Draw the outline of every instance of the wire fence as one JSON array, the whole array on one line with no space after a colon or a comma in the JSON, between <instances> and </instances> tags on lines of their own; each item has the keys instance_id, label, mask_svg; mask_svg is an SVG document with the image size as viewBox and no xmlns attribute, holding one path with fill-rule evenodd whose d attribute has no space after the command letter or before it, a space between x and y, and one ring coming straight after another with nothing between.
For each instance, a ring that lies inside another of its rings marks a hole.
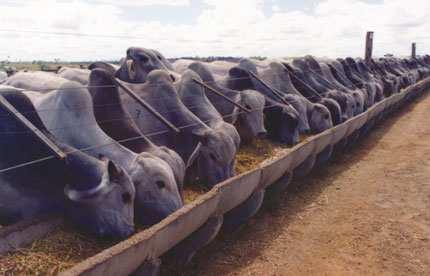
<instances>
[{"instance_id":1,"label":"wire fence","mask_svg":"<svg viewBox=\"0 0 430 276\"><path fill-rule=\"evenodd\" d=\"M124 102L116 103L112 103L96 104L88 106L88 103L73 106L66 109L62 108L57 108L41 109L34 111L23 112L22 114L49 112L62 110L73 111L90 111L102 108L123 108L128 111L128 104ZM134 121L140 119L149 119L154 118L150 113L133 117L131 116L123 116L119 118L114 118L88 123L82 123L59 128L55 128L47 129L47 131L57 131L71 128L76 129L84 127L100 127L100 125L127 120ZM122 143L148 138L169 133L172 130L160 130L117 141L113 139L107 143L84 148L76 149L71 152L66 152L67 154L79 151L88 151L102 147L108 146L113 144ZM96 86L92 85L84 86L76 85L72 87L61 87L41 89L37 92L70 92L83 89L110 88L118 88L118 85L104 85ZM9 172L9 171L56 158L55 154L46 157L2 169L0 169L0 173ZM210 81L205 81L201 83L209 85L225 84L226 80L230 81L251 80L252 76L245 76L247 77L227 78L214 79ZM289 76L300 82L314 94L314 97L322 97L321 94L290 70L286 70ZM194 123L176 127L181 130L212 122L211 120L205 121L198 120ZM0 135L15 135L32 133L32 131L6 131L0 133ZM179 107L159 112L161 115L168 116L176 111L180 111L183 107ZM245 111L238 111L221 117L218 119L226 119L230 117L248 113ZM152 97L150 101L156 101L171 100L171 97L159 96L161 97ZM158 88L166 84L152 84L144 83L145 88ZM318 73L313 70L308 68L310 72L316 74L326 82L330 83L323 75ZM199 105L183 106L191 111L201 106ZM212 104L225 101L225 99L220 98L215 101L211 100ZM270 106L266 106L265 109L269 109L280 105L277 103ZM195 97L195 95L180 97L179 100L184 100L189 97ZM76 35L71 33L51 33L62 35ZM265 76L279 76L279 73L273 73ZM14 31L12 30L0 29L0 31ZM229 92L241 93L230 89ZM0 118L12 116L8 115L0 116ZM260 109L251 109L250 112L256 111ZM24 92L29 92L25 89L19 89ZM269 88L279 92L277 88ZM80 34L90 36L89 34ZM337 72L339 70L333 67ZM117 38L119 36L111 36ZM166 70L168 68L161 68Z\"/></svg>"},{"instance_id":2,"label":"wire fence","mask_svg":"<svg viewBox=\"0 0 430 276\"><path fill-rule=\"evenodd\" d=\"M88 106L88 103L84 105L76 105L72 107L64 108L53 108L22 112L21 114L26 115L33 113L39 114L44 112L63 111L92 111L101 108L107 108L111 107L127 109L127 103L122 102L120 103L96 104ZM83 127L99 127L103 124L128 120L133 122L138 119L153 119L153 115L149 114L145 114L134 117L130 116L122 116L119 118L115 118L88 123L72 124L65 127L45 129L50 132L71 129L79 129ZM123 143L165 134L171 132L171 130L161 130L132 137L120 140L113 140L107 143L84 148L80 148L70 152L65 152L68 154L79 151L83 152L119 143ZM76 86L68 88L56 88L42 89L42 92L50 92L54 91L62 93L65 92L70 92L77 90L93 88L119 88L115 85L102 85L100 86ZM2 169L0 169L0 173L3 173L56 158L54 154L39 159L19 164ZM158 112L162 115L168 115L184 108L192 112L195 109L201 107L199 105L184 106L178 106L180 107ZM232 113L218 118L222 120L231 117L256 111L262 111L259 107L258 109L250 109L247 111L236 111ZM209 123L212 120L202 121L198 119L195 123L179 126L177 127L181 130ZM0 132L0 135L12 135L31 134L31 130L25 131L6 131ZM144 84L148 88L157 88L161 86L165 86L165 84ZM217 80L215 79L211 81L201 82L208 85L212 85L225 80ZM156 97L151 100L158 101L163 101L172 97ZM241 77L239 78L229 78L230 81L250 79L250 77ZM280 105L277 103L272 105L266 106L263 108L270 109ZM221 98L215 101L211 101L212 104L226 101ZM191 97L197 97L194 95L177 98L180 100ZM1 115L0 118L11 117L13 114ZM23 92L33 92L25 89L17 89ZM229 90L229 92L240 93L239 91Z\"/></svg>"},{"instance_id":3,"label":"wire fence","mask_svg":"<svg viewBox=\"0 0 430 276\"><path fill-rule=\"evenodd\" d=\"M81 104L83 105L76 104L72 107L68 107L67 109L61 108L54 108L40 109L33 111L28 111L20 113L22 114L30 114L34 113L39 114L43 112L62 110L73 111L80 111L91 110L99 108L108 107L127 107L128 104L122 101L121 103L115 102L114 103L96 104L89 106L86 104ZM120 88L116 85L91 85L87 86L75 86L67 88L49 88L33 90L11 87L22 92L33 92L40 93L59 92L63 93L68 92L72 93L73 91L85 89L98 88ZM162 96L156 97L151 96L151 102L161 101L171 99L171 97ZM213 84L222 83L225 79L217 79L219 80L207 81L202 81L202 83L209 85ZM165 84L145 84L144 88L154 88L165 87ZM236 78L228 78L228 81L246 80L250 80L250 77L240 77ZM186 99L197 97L195 96L197 95L181 96L180 99L182 101ZM219 97L219 99L209 101L213 103L225 102L227 101ZM229 93L239 94L242 92L230 89L229 88ZM167 113L159 112L162 114L167 114L180 109L170 109ZM12 116L13 115L1 115L0 118ZM196 106L191 106L187 108L198 107ZM272 74L273 76L277 76L279 74ZM71 82L69 81L65 79L65 82ZM234 104L226 102L227 104Z\"/></svg>"},{"instance_id":4,"label":"wire fence","mask_svg":"<svg viewBox=\"0 0 430 276\"><path fill-rule=\"evenodd\" d=\"M148 134L144 134L124 139L117 140L113 140L107 143L92 146L73 150L74 151L67 151L64 153L69 154L77 152L84 152L116 144L134 141L155 136L169 133L172 130L160 130L162 131L152 132ZM20 168L34 164L42 162L56 158L55 154L39 159L27 162L6 168L0 169L0 173L3 173ZM197 122L177 127L181 130L197 126L201 126L202 124L206 124L212 121L212 120L201 121L199 119ZM219 118L225 119L234 116L248 113L244 111L240 111L233 114L222 116ZM280 105L278 104L279 103L264 107L267 108L273 108ZM96 124L86 125L88 126L100 127L100 121ZM11 134L21 134L25 133L29 134L32 131L25 131L27 132L15 133ZM251 112L260 110L258 109L251 109ZM132 116L127 118L127 120L133 120ZM117 119L122 121L123 119ZM111 121L110 119L105 121ZM66 128L71 128L70 126ZM50 131L50 129L47 130Z\"/></svg>"},{"instance_id":5,"label":"wire fence","mask_svg":"<svg viewBox=\"0 0 430 276\"><path fill-rule=\"evenodd\" d=\"M55 87L33 90L22 88L14 88L24 92L38 92L42 93L57 92L72 92L76 90L100 88L112 88L117 89L118 85L74 85L74 86L65 88L61 87L53 88ZM78 111L91 110L104 107L112 107L127 106L128 104L123 102L119 103L115 102L116 103L94 104L90 106L86 105L76 105L72 107L69 107L65 110L72 111ZM244 77L238 77L234 78L232 77L216 79L209 81L200 81L203 83L209 85L222 84L226 81L231 81L252 80L252 76L248 76ZM321 99L322 95L304 81L297 77L294 73L289 71L288 75L300 82ZM62 110L62 108L50 108L46 109L39 109L36 111L32 111L22 112L22 114L28 114L35 113L39 114L43 112ZM165 84L151 84L145 83L143 88L154 88L165 87ZM151 97L151 102L167 100L172 98L163 96L157 97ZM236 90L228 89L229 94L230 93L240 94L242 92ZM216 101L211 99L211 103L225 102L226 100L220 98ZM183 100L196 97L195 95L179 97ZM279 72L278 73L265 74L265 76L280 76ZM12 115L2 115L0 118L10 116ZM65 79L65 82L70 83L70 81ZM176 109L172 109L169 111L176 111ZM313 73L317 74L316 72L312 71ZM323 78L325 77L321 76L319 77ZM187 108L192 108L192 106Z\"/></svg>"}]
</instances>

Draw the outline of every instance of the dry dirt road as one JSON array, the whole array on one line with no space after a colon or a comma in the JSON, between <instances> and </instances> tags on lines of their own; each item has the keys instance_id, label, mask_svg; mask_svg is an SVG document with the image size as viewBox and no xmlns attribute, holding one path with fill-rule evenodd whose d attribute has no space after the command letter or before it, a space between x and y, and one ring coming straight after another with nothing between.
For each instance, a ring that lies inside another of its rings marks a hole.
<instances>
[{"instance_id":1,"label":"dry dirt road","mask_svg":"<svg viewBox=\"0 0 430 276\"><path fill-rule=\"evenodd\" d=\"M281 202L274 208L267 206L242 229L236 233L221 236L194 259L191 265L184 269L166 269L162 274L169 275L430 275L430 94L403 108L381 123L368 136L347 152L338 156L327 166L295 184L289 193L283 196Z\"/></svg>"}]
</instances>

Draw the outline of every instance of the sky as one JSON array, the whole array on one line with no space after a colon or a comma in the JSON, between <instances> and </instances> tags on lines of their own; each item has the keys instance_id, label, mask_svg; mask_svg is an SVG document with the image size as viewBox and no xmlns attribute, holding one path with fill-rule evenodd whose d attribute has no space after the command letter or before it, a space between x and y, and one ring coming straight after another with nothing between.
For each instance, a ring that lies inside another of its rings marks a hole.
<instances>
[{"instance_id":1,"label":"sky","mask_svg":"<svg viewBox=\"0 0 430 276\"><path fill-rule=\"evenodd\" d=\"M133 46L157 49L168 57L195 56L250 56L291 57L311 54L320 57L364 56L364 38L367 30L375 31L374 46L374 55L379 56L389 53L400 56L409 55L412 41L417 43L418 54L430 53L430 1L426 0L209 0L42 0L35 1L12 0L0 0L0 60L50 60L59 59L64 61L103 60L115 60L124 56L127 48Z\"/></svg>"}]
</instances>

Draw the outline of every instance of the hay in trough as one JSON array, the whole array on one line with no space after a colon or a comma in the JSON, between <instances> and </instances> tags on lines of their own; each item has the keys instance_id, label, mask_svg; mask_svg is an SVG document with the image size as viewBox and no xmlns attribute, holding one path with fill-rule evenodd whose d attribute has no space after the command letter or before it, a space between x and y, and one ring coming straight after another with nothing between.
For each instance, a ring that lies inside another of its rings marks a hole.
<instances>
[{"instance_id":1,"label":"hay in trough","mask_svg":"<svg viewBox=\"0 0 430 276\"><path fill-rule=\"evenodd\" d=\"M192 202L198 198L200 196L204 194L208 191L208 189L201 185L196 185L189 185L184 188L183 193L184 204L187 204Z\"/></svg>"},{"instance_id":2,"label":"hay in trough","mask_svg":"<svg viewBox=\"0 0 430 276\"><path fill-rule=\"evenodd\" d=\"M256 139L251 143L246 145L242 145L239 150L236 156L235 169L237 174L241 174L252 170L258 167L262 162L275 158L287 148L287 146L280 144L272 142L266 139ZM186 185L183 194L184 201L186 204L191 202L208 191L208 190L204 185L196 184L192 184L190 185ZM300 136L301 142L310 136Z\"/></svg>"},{"instance_id":3,"label":"hay in trough","mask_svg":"<svg viewBox=\"0 0 430 276\"><path fill-rule=\"evenodd\" d=\"M243 145L240 149L236 156L236 173L239 174L249 171L256 168L264 161L270 158L274 158L280 151L286 148L286 145L277 144L265 139L256 139L251 143L247 145Z\"/></svg>"},{"instance_id":4,"label":"hay in trough","mask_svg":"<svg viewBox=\"0 0 430 276\"><path fill-rule=\"evenodd\" d=\"M119 241L97 238L79 232L72 226L67 224L60 227L45 238L33 242L31 246L16 251L0 257L0 275L57 275L59 272L64 271L85 260L116 244ZM136 233L147 229L142 226L136 226Z\"/></svg>"},{"instance_id":5,"label":"hay in trough","mask_svg":"<svg viewBox=\"0 0 430 276\"><path fill-rule=\"evenodd\" d=\"M56 275L58 272L63 271L113 245L115 242L97 239L79 233L71 227L67 226L62 226L57 230L50 234L46 238L34 241L30 247L18 250L0 258L0 275Z\"/></svg>"}]
</instances>

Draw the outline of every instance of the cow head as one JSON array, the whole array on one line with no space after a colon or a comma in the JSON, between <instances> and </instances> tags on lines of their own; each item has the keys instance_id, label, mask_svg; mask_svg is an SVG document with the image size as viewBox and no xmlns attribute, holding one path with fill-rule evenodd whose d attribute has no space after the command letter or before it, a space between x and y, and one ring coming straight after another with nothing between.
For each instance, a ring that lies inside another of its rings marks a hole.
<instances>
[{"instance_id":1,"label":"cow head","mask_svg":"<svg viewBox=\"0 0 430 276\"><path fill-rule=\"evenodd\" d=\"M283 97L290 105L294 107L298 113L299 115L299 122L298 129L299 127L299 132L303 134L308 134L310 133L310 129L307 111L307 99L300 95L291 94L287 94Z\"/></svg>"},{"instance_id":2,"label":"cow head","mask_svg":"<svg viewBox=\"0 0 430 276\"><path fill-rule=\"evenodd\" d=\"M161 70L172 71L172 68L170 64L159 52L154 50L136 47L132 47L127 50L126 58L124 58L116 76L125 81L132 83L142 83L146 81L147 76L151 71L159 69Z\"/></svg>"},{"instance_id":3,"label":"cow head","mask_svg":"<svg viewBox=\"0 0 430 276\"><path fill-rule=\"evenodd\" d=\"M64 192L69 202L67 210L67 214L78 227L85 231L100 237L120 238L124 238L130 235L134 232L134 208L135 190L129 175L120 167L113 162L102 157L101 162L91 157L79 152L69 153L66 159L67 167L70 169L69 184L65 186Z\"/></svg>"},{"instance_id":4,"label":"cow head","mask_svg":"<svg viewBox=\"0 0 430 276\"><path fill-rule=\"evenodd\" d=\"M135 160L132 166L130 175L132 179L136 190L135 209L136 219L141 223L148 226L157 223L175 211L182 207L183 203L179 191L172 169L166 162L150 153L140 153Z\"/></svg>"},{"instance_id":5,"label":"cow head","mask_svg":"<svg viewBox=\"0 0 430 276\"><path fill-rule=\"evenodd\" d=\"M190 157L187 164L191 172L192 177L199 178L196 180L209 188L211 188L215 185L235 175L234 168L234 160L237 149L237 145L230 135L222 132L216 132L208 128L206 129L200 129L193 132L193 138L198 144L198 145Z\"/></svg>"},{"instance_id":6,"label":"cow head","mask_svg":"<svg viewBox=\"0 0 430 276\"><path fill-rule=\"evenodd\" d=\"M248 143L256 137L260 138L264 138L267 134L267 130L265 129L263 112L265 104L265 97L260 93L254 90L245 90L240 92L241 102L240 100L241 105L251 111L249 112L239 111L238 120L236 123L236 127L237 127L241 137L241 142Z\"/></svg>"},{"instance_id":7,"label":"cow head","mask_svg":"<svg viewBox=\"0 0 430 276\"><path fill-rule=\"evenodd\" d=\"M179 192L183 179L183 174L185 170L183 162L178 161L179 156L175 153L167 149L155 148L149 147L150 152L143 152L135 156L134 160L128 165L127 170L131 178L136 190L135 211L138 221L146 225L151 225L158 222L182 206L182 201ZM90 85L99 89L108 89L112 90L109 94L105 91L95 91L110 97L109 103L117 103L121 104L119 97L119 92L117 87L110 72L99 67L92 70L90 77ZM150 145L154 145L138 130L135 135L126 138L132 138L141 135ZM123 114L120 116L120 110L116 110L118 112L116 119L122 117L128 120L129 115ZM177 165L173 168L168 164ZM93 97L97 94L92 91ZM104 108L101 112L107 112Z\"/></svg>"},{"instance_id":8,"label":"cow head","mask_svg":"<svg viewBox=\"0 0 430 276\"><path fill-rule=\"evenodd\" d=\"M363 92L359 90L356 90L352 92L351 95L355 102L354 116L362 113L366 110L363 109L365 109L364 105L365 99L364 92Z\"/></svg>"},{"instance_id":9,"label":"cow head","mask_svg":"<svg viewBox=\"0 0 430 276\"><path fill-rule=\"evenodd\" d=\"M265 125L268 131L268 136L273 140L280 143L292 146L299 142L299 115L297 111L292 107L285 105L269 99L266 99L265 116Z\"/></svg>"},{"instance_id":10,"label":"cow head","mask_svg":"<svg viewBox=\"0 0 430 276\"><path fill-rule=\"evenodd\" d=\"M330 112L327 107L321 104L313 104L312 108L310 110L310 114L308 114L311 131L313 134L317 134L322 132L332 127L333 127L332 119L331 116Z\"/></svg>"}]
</instances>

